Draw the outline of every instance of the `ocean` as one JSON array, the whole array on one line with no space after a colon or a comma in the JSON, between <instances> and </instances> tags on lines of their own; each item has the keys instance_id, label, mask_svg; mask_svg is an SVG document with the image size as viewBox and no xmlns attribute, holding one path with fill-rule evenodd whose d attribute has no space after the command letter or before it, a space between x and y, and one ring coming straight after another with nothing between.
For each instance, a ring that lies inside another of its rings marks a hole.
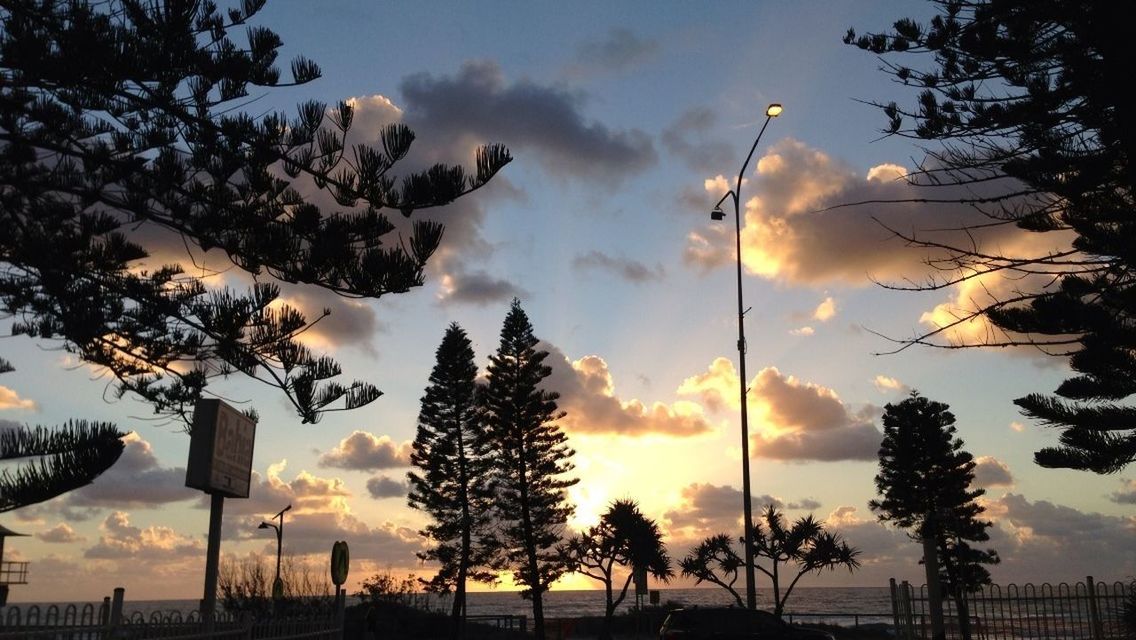
<instances>
[{"instance_id":1,"label":"ocean","mask_svg":"<svg viewBox=\"0 0 1136 640\"><path fill-rule=\"evenodd\" d=\"M892 623L889 588L867 587L837 588L815 587L798 587L793 592L785 609L794 621L831 623L849 626L855 623ZM550 619L595 616L603 616L604 596L603 590L556 590L544 594L544 616ZM467 611L468 615L512 615L531 616L531 603L515 592L490 591L469 593ZM678 603L684 606L726 606L735 602L725 590L718 588L694 588L690 589L660 589L660 604ZM136 612L148 618L154 613L189 612L196 608L197 600L128 600L123 608L126 613L132 615ZM5 607L0 607L0 619L6 618L14 607L24 613L34 606L47 607L47 603L10 603ZM423 594L420 600L433 609L446 609L449 601L434 595ZM768 589L758 589L758 606L763 609L772 610L772 592ZM631 591L620 607L620 612L631 611L637 602ZM352 604L355 599L350 597L347 604Z\"/></svg>"}]
</instances>

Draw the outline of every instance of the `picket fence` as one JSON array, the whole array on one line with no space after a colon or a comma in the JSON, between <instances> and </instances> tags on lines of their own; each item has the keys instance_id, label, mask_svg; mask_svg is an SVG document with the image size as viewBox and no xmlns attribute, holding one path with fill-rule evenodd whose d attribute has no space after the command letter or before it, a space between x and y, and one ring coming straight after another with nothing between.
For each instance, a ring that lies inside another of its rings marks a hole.
<instances>
[{"instance_id":1,"label":"picket fence","mask_svg":"<svg viewBox=\"0 0 1136 640\"><path fill-rule=\"evenodd\" d=\"M113 598L105 598L102 604L33 606L24 610L12 607L0 621L0 640L283 640L342 640L343 608L330 615L303 617L273 617L257 618L248 614L218 613L211 617L204 617L195 611L187 614L176 612L154 612L147 616L139 612L124 613L124 589L118 587Z\"/></svg>"},{"instance_id":2,"label":"picket fence","mask_svg":"<svg viewBox=\"0 0 1136 640\"><path fill-rule=\"evenodd\" d=\"M1136 583L1113 583L1097 582L1090 575L1084 582L1034 585L987 585L967 597L971 639L979 640L1116 640L1136 638L1136 634L1125 626L1123 619L1125 607L1136 603ZM929 603L926 586L914 587L906 582L898 583L893 579L891 583L893 611L897 636L900 640L921 640L931 638ZM950 597L944 596L944 619L948 639L963 640L957 605Z\"/></svg>"}]
</instances>

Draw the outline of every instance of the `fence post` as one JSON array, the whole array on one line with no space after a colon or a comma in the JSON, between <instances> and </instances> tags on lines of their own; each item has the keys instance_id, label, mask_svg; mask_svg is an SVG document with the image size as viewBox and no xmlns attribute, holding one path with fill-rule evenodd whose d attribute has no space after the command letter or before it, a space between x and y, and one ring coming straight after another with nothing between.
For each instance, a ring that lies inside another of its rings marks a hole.
<instances>
[{"instance_id":1,"label":"fence post","mask_svg":"<svg viewBox=\"0 0 1136 640\"><path fill-rule=\"evenodd\" d=\"M1097 600L1094 578L1091 575L1086 578L1087 593L1089 601L1089 614L1091 631L1093 640L1103 640L1103 628Z\"/></svg>"},{"instance_id":2,"label":"fence post","mask_svg":"<svg viewBox=\"0 0 1136 640\"><path fill-rule=\"evenodd\" d=\"M899 616L899 610L897 598L897 586L895 578L889 578L889 585L893 617L893 624L897 637L902 637Z\"/></svg>"}]
</instances>

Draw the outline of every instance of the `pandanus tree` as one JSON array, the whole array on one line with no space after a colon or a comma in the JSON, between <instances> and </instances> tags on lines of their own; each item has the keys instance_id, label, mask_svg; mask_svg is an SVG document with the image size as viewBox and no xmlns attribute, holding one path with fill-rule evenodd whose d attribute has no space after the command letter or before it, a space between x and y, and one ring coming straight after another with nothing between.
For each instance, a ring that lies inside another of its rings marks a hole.
<instances>
[{"instance_id":1,"label":"pandanus tree","mask_svg":"<svg viewBox=\"0 0 1136 640\"><path fill-rule=\"evenodd\" d=\"M602 583L605 589L605 614L602 638L610 640L613 615L618 606L623 602L636 571L646 572L658 579L668 581L674 574L658 524L643 514L634 500L622 499L612 503L596 525L588 528L568 540L560 548L568 570L580 573ZM620 585L616 571L625 571Z\"/></svg>"},{"instance_id":2,"label":"pandanus tree","mask_svg":"<svg viewBox=\"0 0 1136 640\"><path fill-rule=\"evenodd\" d=\"M844 567L853 572L860 566L858 549L850 546L839 534L827 531L822 524L810 515L798 519L787 527L783 514L770 504L762 511L761 520L753 524L754 568L770 578L774 595L774 612L779 618L784 611L786 603L800 579L807 574ZM726 589L735 599L738 606L745 607L744 602L733 586L745 563L733 548L733 539L727 534L719 534L705 539L680 561L682 575L695 578L697 583L708 582ZM767 566L762 564L761 559L768 560Z\"/></svg>"}]
</instances>

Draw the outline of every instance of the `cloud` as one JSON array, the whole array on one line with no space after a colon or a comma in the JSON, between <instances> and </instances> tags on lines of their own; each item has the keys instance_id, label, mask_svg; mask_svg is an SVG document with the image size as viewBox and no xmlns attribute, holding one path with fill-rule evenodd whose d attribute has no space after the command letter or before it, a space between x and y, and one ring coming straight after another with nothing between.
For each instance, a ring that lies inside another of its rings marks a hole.
<instances>
[{"instance_id":1,"label":"cloud","mask_svg":"<svg viewBox=\"0 0 1136 640\"><path fill-rule=\"evenodd\" d=\"M636 284L654 280L661 280L665 275L665 270L662 265L657 263L653 268L634 260L613 257L597 250L593 250L585 254L578 255L573 259L572 266L578 270L594 270L605 271L625 280Z\"/></svg>"},{"instance_id":2,"label":"cloud","mask_svg":"<svg viewBox=\"0 0 1136 640\"><path fill-rule=\"evenodd\" d=\"M788 332L792 335L807 337L815 334L815 329L810 326L803 326L803 327L792 329Z\"/></svg>"},{"instance_id":3,"label":"cloud","mask_svg":"<svg viewBox=\"0 0 1136 640\"><path fill-rule=\"evenodd\" d=\"M703 415L701 407L695 403L679 401L669 405L658 401L649 406L637 399L623 400L615 395L614 380L605 360L597 355L591 355L572 361L554 345L542 341L540 347L550 353L545 362L551 369L551 374L544 382L544 388L560 392L559 407L568 414L559 422L565 430L573 434L610 434L628 436L662 435L677 437L695 436L711 432L712 428Z\"/></svg>"},{"instance_id":4,"label":"cloud","mask_svg":"<svg viewBox=\"0 0 1136 640\"><path fill-rule=\"evenodd\" d=\"M205 552L203 544L198 540L182 536L169 527L163 526L136 527L130 524L129 514L121 511L115 511L106 517L100 528L102 534L96 544L84 551L84 558L98 560L123 560L128 559L147 563L160 560L202 557Z\"/></svg>"},{"instance_id":5,"label":"cloud","mask_svg":"<svg viewBox=\"0 0 1136 640\"><path fill-rule=\"evenodd\" d=\"M330 451L320 456L318 464L322 467L332 467L344 469L369 471L409 466L411 443L407 441L398 446L388 435L378 436L368 432L356 430Z\"/></svg>"},{"instance_id":6,"label":"cloud","mask_svg":"<svg viewBox=\"0 0 1136 640\"><path fill-rule=\"evenodd\" d=\"M1003 462L991 456L981 456L975 459L974 481L979 487L988 488L998 486L1011 486L1015 483L1008 466Z\"/></svg>"},{"instance_id":7,"label":"cloud","mask_svg":"<svg viewBox=\"0 0 1136 640\"><path fill-rule=\"evenodd\" d=\"M91 484L66 494L49 504L65 508L157 508L165 504L198 498L201 492L185 486L185 467L163 467L155 455L151 444L135 433L130 433L123 439L125 446L123 453L114 466L100 476Z\"/></svg>"},{"instance_id":8,"label":"cloud","mask_svg":"<svg viewBox=\"0 0 1136 640\"><path fill-rule=\"evenodd\" d=\"M610 72L625 72L640 66L654 58L660 50L658 42L652 39L641 38L625 27L613 27L602 37L589 40L578 46L577 53L578 63L569 68L570 75L585 75L599 71Z\"/></svg>"},{"instance_id":9,"label":"cloud","mask_svg":"<svg viewBox=\"0 0 1136 640\"><path fill-rule=\"evenodd\" d=\"M1052 583L1077 580L1086 575L1104 578L1126 579L1136 573L1136 554L1132 553L1132 539L1136 532L1136 517L1089 513L1043 500L1031 502L1022 495L1008 494L999 499L985 502L988 511L983 515L994 519L1000 530L991 532L991 546L998 550L1004 562L996 568L996 579L1001 582L1014 581L1044 580Z\"/></svg>"},{"instance_id":10,"label":"cloud","mask_svg":"<svg viewBox=\"0 0 1136 640\"><path fill-rule=\"evenodd\" d=\"M751 393L758 408L757 416L759 424L764 423L764 428L754 435L751 450L754 456L786 460L807 460L826 461L849 460L876 460L882 436L871 420L870 408L855 412L842 402L833 390L781 374L776 368L770 367L759 372L751 386Z\"/></svg>"},{"instance_id":11,"label":"cloud","mask_svg":"<svg viewBox=\"0 0 1136 640\"><path fill-rule=\"evenodd\" d=\"M284 480L283 473L287 467L287 460L269 465L264 475L254 469L251 480L250 495L248 499L226 501L225 516L253 516L247 520L254 526L291 504L293 509L288 512L288 518L302 512L347 511L347 498L352 495L341 478L320 477L304 470L299 471L291 480ZM248 532L238 534L239 518L225 521L226 536L247 537ZM197 507L208 509L210 501L207 495L201 494Z\"/></svg>"},{"instance_id":12,"label":"cloud","mask_svg":"<svg viewBox=\"0 0 1136 640\"><path fill-rule=\"evenodd\" d=\"M835 461L840 460L875 460L882 437L873 422L874 407L868 406L856 412L844 404L833 390L781 374L776 368L769 367L759 372L749 386L750 415L752 435L751 454L755 457L789 460ZM727 407L737 409L739 405L738 376L732 362L720 356L714 360L705 373L685 379L679 389L679 394L694 395L710 408L717 410Z\"/></svg>"},{"instance_id":13,"label":"cloud","mask_svg":"<svg viewBox=\"0 0 1136 640\"><path fill-rule=\"evenodd\" d=\"M822 322L826 322L835 316L837 311L835 300L830 296L829 296L817 306L812 315L813 318Z\"/></svg>"},{"instance_id":14,"label":"cloud","mask_svg":"<svg viewBox=\"0 0 1136 640\"><path fill-rule=\"evenodd\" d=\"M701 402L713 411L719 411L727 407L739 408L739 396L740 392L737 374L732 361L724 357L718 357L713 360L706 372L684 379L678 390L679 395L690 395L697 396Z\"/></svg>"},{"instance_id":15,"label":"cloud","mask_svg":"<svg viewBox=\"0 0 1136 640\"><path fill-rule=\"evenodd\" d=\"M407 483L399 480L384 476L378 476L368 479L366 485L367 489L371 496L376 499L391 498L397 497L402 498L406 497L409 489Z\"/></svg>"},{"instance_id":16,"label":"cloud","mask_svg":"<svg viewBox=\"0 0 1136 640\"><path fill-rule=\"evenodd\" d=\"M669 154L682 159L687 166L696 171L703 172L717 172L736 161L735 152L731 145L721 140L705 140L705 135L716 123L717 119L713 111L705 107L696 107L685 112L661 133L661 141ZM705 193L693 194L689 196L697 199L689 203L703 209L708 209Z\"/></svg>"},{"instance_id":17,"label":"cloud","mask_svg":"<svg viewBox=\"0 0 1136 640\"><path fill-rule=\"evenodd\" d=\"M909 392L910 388L895 378L880 374L873 379L874 386L881 392L899 392L905 394Z\"/></svg>"},{"instance_id":18,"label":"cloud","mask_svg":"<svg viewBox=\"0 0 1136 640\"><path fill-rule=\"evenodd\" d=\"M729 486L720 486L707 483L693 483L682 488L680 503L674 508L665 512L662 519L670 538L686 541L695 541L720 533L726 533L740 538L743 518L742 491ZM778 508L784 507L782 500L769 495L751 495L751 506L755 518L761 509L770 504Z\"/></svg>"},{"instance_id":19,"label":"cloud","mask_svg":"<svg viewBox=\"0 0 1136 640\"><path fill-rule=\"evenodd\" d=\"M1136 480L1130 479L1121 479L1122 489L1112 493L1109 497L1110 501L1120 504L1136 504Z\"/></svg>"},{"instance_id":20,"label":"cloud","mask_svg":"<svg viewBox=\"0 0 1136 640\"><path fill-rule=\"evenodd\" d=\"M803 499L786 504L786 509L795 509L812 511L820 508L823 505L818 501L811 498L803 498Z\"/></svg>"},{"instance_id":21,"label":"cloud","mask_svg":"<svg viewBox=\"0 0 1136 640\"><path fill-rule=\"evenodd\" d=\"M455 303L471 304L481 306L527 296L527 292L507 280L496 278L482 270L472 272L456 271L443 274L437 296L439 301L444 304Z\"/></svg>"},{"instance_id":22,"label":"cloud","mask_svg":"<svg viewBox=\"0 0 1136 640\"><path fill-rule=\"evenodd\" d=\"M832 284L867 286L875 280L917 284L940 278L945 274L930 263L949 259L948 251L906 247L889 229L950 245L972 247L987 253L1028 258L1067 248L1072 236L1067 233L1031 233L1009 225L989 225L990 219L974 208L951 200L1004 193L1008 185L997 181L976 185L964 192L960 187L917 187L900 178L907 171L890 163L871 168L863 178L847 165L792 138L777 142L756 164L753 187L743 189L745 219L742 234L743 263L748 272L787 284L816 286ZM944 327L976 308L1010 296L1020 290L1030 291L1050 283L1043 275L1022 279L1015 273L985 272L977 269L966 282L946 288L951 297L919 318L929 330ZM688 234L684 262L700 269L712 269L735 260L733 229L709 224ZM1002 337L987 321L981 319L946 330L941 337L947 343L973 342ZM710 197L719 197L731 186L721 175L705 180ZM941 205L912 201L930 197L945 201ZM845 204L870 201L876 204Z\"/></svg>"},{"instance_id":23,"label":"cloud","mask_svg":"<svg viewBox=\"0 0 1136 640\"><path fill-rule=\"evenodd\" d=\"M435 76L425 72L404 77L400 87L406 105L405 119L408 124L443 139L473 138L498 141L537 160L550 173L616 182L655 164L656 156L650 137L640 130L613 130L599 122L588 122L582 112L585 95L562 87L541 85L526 79L508 83L499 66L491 61L466 62L455 76Z\"/></svg>"},{"instance_id":24,"label":"cloud","mask_svg":"<svg viewBox=\"0 0 1136 640\"><path fill-rule=\"evenodd\" d=\"M37 405L33 400L21 398L17 392L5 386L0 385L0 410L18 409L33 410L37 409Z\"/></svg>"},{"instance_id":25,"label":"cloud","mask_svg":"<svg viewBox=\"0 0 1136 640\"><path fill-rule=\"evenodd\" d=\"M35 533L35 537L47 543L57 543L62 544L82 542L86 540L86 538L76 533L75 530L66 523L62 522L47 530Z\"/></svg>"},{"instance_id":26,"label":"cloud","mask_svg":"<svg viewBox=\"0 0 1136 640\"><path fill-rule=\"evenodd\" d=\"M1009 426L1011 430L1019 433L1024 432L1025 426L1021 423L1017 421L1012 421Z\"/></svg>"}]
</instances>

